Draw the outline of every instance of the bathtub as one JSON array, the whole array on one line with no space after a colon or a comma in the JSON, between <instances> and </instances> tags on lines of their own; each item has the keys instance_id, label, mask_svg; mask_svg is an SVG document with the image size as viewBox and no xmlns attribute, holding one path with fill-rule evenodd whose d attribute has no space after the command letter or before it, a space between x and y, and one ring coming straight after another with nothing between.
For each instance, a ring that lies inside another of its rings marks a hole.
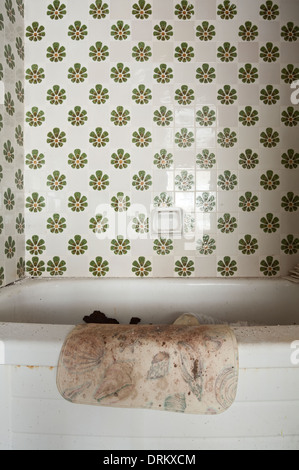
<instances>
[{"instance_id":1,"label":"bathtub","mask_svg":"<svg viewBox=\"0 0 299 470\"><path fill-rule=\"evenodd\" d=\"M211 450L220 449L245 450L276 449L299 450L299 286L286 280L242 279L227 280L221 279L75 279L28 279L0 289L0 450L171 450L175 453L180 450ZM126 325L132 317L139 317L143 323L165 324L172 323L180 314L188 312L210 316L221 322L230 322L238 341L240 361L239 385L236 401L228 411L219 416L203 416L145 410L94 407L70 404L61 397L56 387L56 368L61 347L68 333L94 310L98 310Z\"/></svg>"}]
</instances>

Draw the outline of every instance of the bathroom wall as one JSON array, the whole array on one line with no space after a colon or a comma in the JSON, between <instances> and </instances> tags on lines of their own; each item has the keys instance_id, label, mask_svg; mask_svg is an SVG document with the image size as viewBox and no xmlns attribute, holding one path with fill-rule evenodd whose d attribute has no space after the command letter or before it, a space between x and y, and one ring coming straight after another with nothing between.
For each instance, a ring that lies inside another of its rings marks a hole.
<instances>
[{"instance_id":1,"label":"bathroom wall","mask_svg":"<svg viewBox=\"0 0 299 470\"><path fill-rule=\"evenodd\" d=\"M0 6L0 286L13 282L17 279L23 277L25 270L25 249L24 220L25 211L24 204L24 153L23 142L24 120L24 6L22 0L2 0Z\"/></svg>"},{"instance_id":2,"label":"bathroom wall","mask_svg":"<svg viewBox=\"0 0 299 470\"><path fill-rule=\"evenodd\" d=\"M299 145L298 141L299 63L299 6L297 0L270 1L256 0L217 1L213 0L102 0L26 0L25 27L25 139L26 271L30 276L193 277L278 277L286 274L299 260ZM178 207L184 210L183 235L155 235L151 233L152 210L157 207Z\"/></svg>"}]
</instances>

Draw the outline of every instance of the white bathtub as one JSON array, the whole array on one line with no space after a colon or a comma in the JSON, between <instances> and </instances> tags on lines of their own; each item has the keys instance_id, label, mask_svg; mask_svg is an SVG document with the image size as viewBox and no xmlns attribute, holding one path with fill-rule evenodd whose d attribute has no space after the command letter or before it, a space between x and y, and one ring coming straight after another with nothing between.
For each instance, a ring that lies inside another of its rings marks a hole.
<instances>
[{"instance_id":1,"label":"white bathtub","mask_svg":"<svg viewBox=\"0 0 299 470\"><path fill-rule=\"evenodd\" d=\"M60 280L28 280L0 289L0 449L66 450L89 449L128 450L154 450L247 449L299 449L299 325L299 286L284 280L238 279L233 280L213 279L196 280L166 279L106 279L100 280L88 279ZM225 413L218 416L185 415L147 410L131 410L74 405L62 399L56 388L56 370L60 349L66 336L76 324L81 323L84 316L91 314L96 309L126 325L133 315L141 318L143 323L163 324L172 322L182 313L189 312L208 315L229 323L244 322L255 326L233 326L239 345L240 363L240 376L236 403Z\"/></svg>"}]
</instances>

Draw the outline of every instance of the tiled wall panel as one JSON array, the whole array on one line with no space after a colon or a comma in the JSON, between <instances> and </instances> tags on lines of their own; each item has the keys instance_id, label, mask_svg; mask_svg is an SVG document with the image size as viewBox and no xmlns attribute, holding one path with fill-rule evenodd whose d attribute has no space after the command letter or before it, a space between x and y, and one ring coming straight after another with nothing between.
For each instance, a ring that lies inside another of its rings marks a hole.
<instances>
[{"instance_id":1,"label":"tiled wall panel","mask_svg":"<svg viewBox=\"0 0 299 470\"><path fill-rule=\"evenodd\" d=\"M87 276L222 277L282 276L299 261L299 145L298 140L299 62L299 8L297 0L270 1L254 0L218 1L212 0L138 0L71 0L26 0L25 120L26 262L27 274L35 276ZM151 235L152 210L158 206L184 209L184 236Z\"/></svg>"}]
</instances>

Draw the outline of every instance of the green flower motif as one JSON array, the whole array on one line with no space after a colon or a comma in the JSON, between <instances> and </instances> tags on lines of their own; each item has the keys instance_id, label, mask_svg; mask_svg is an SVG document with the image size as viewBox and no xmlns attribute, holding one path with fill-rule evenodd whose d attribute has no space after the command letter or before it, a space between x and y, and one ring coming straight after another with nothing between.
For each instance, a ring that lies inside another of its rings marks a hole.
<instances>
[{"instance_id":1,"label":"green flower motif","mask_svg":"<svg viewBox=\"0 0 299 470\"><path fill-rule=\"evenodd\" d=\"M53 175L49 175L47 179L47 186L49 186L50 190L55 191L63 190L66 185L67 184L65 175L61 174L60 173L59 171L55 171L54 170Z\"/></svg>"},{"instance_id":2,"label":"green flower motif","mask_svg":"<svg viewBox=\"0 0 299 470\"><path fill-rule=\"evenodd\" d=\"M129 111L124 109L122 106L118 106L117 109L112 111L111 114L111 122L113 122L115 126L123 126L127 125L130 120L131 120Z\"/></svg>"},{"instance_id":3,"label":"green flower motif","mask_svg":"<svg viewBox=\"0 0 299 470\"><path fill-rule=\"evenodd\" d=\"M200 126L209 127L213 126L216 121L216 113L215 111L210 109L208 106L204 106L203 108L196 113L196 122L198 122Z\"/></svg>"},{"instance_id":4,"label":"green flower motif","mask_svg":"<svg viewBox=\"0 0 299 470\"><path fill-rule=\"evenodd\" d=\"M75 21L74 25L70 25L69 28L68 35L71 39L76 41L83 40L84 40L88 33L86 25L82 25L81 21Z\"/></svg>"},{"instance_id":5,"label":"green flower motif","mask_svg":"<svg viewBox=\"0 0 299 470\"><path fill-rule=\"evenodd\" d=\"M195 185L194 176L193 174L189 174L187 170L182 170L180 175L177 175L175 179L175 184L176 188L180 191L191 191Z\"/></svg>"},{"instance_id":6,"label":"green flower motif","mask_svg":"<svg viewBox=\"0 0 299 470\"><path fill-rule=\"evenodd\" d=\"M223 89L219 89L217 99L224 105L232 105L237 99L237 94L236 90L229 85L225 85Z\"/></svg>"},{"instance_id":7,"label":"green flower motif","mask_svg":"<svg viewBox=\"0 0 299 470\"><path fill-rule=\"evenodd\" d=\"M76 149L73 153L69 154L68 159L68 164L74 169L80 169L84 168L87 163L88 163L87 156L84 152L83 154L80 149Z\"/></svg>"},{"instance_id":8,"label":"green flower motif","mask_svg":"<svg viewBox=\"0 0 299 470\"><path fill-rule=\"evenodd\" d=\"M8 259L12 259L14 257L16 250L16 244L14 240L13 240L11 236L10 235L8 239L5 243L5 248L4 252Z\"/></svg>"},{"instance_id":9,"label":"green flower motif","mask_svg":"<svg viewBox=\"0 0 299 470\"><path fill-rule=\"evenodd\" d=\"M66 223L66 219L62 217L58 214L54 214L52 218L48 218L47 223L47 229L50 230L51 233L56 234L63 233L67 226Z\"/></svg>"},{"instance_id":10,"label":"green flower motif","mask_svg":"<svg viewBox=\"0 0 299 470\"><path fill-rule=\"evenodd\" d=\"M149 218L145 216L147 215L141 214L138 215L138 216L133 219L132 229L136 231L135 232L140 234L144 234L149 232Z\"/></svg>"},{"instance_id":11,"label":"green flower motif","mask_svg":"<svg viewBox=\"0 0 299 470\"><path fill-rule=\"evenodd\" d=\"M9 187L5 193L4 191L4 205L6 209L6 210L10 211L13 210L13 209L15 205L15 197L10 188Z\"/></svg>"},{"instance_id":12,"label":"green flower motif","mask_svg":"<svg viewBox=\"0 0 299 470\"><path fill-rule=\"evenodd\" d=\"M237 263L236 261L231 259L229 256L225 256L224 259L218 262L218 266L217 271L224 277L230 277L234 276L237 271Z\"/></svg>"},{"instance_id":13,"label":"green flower motif","mask_svg":"<svg viewBox=\"0 0 299 470\"><path fill-rule=\"evenodd\" d=\"M16 0L17 6L20 14L24 19L24 5L23 0Z\"/></svg>"},{"instance_id":14,"label":"green flower motif","mask_svg":"<svg viewBox=\"0 0 299 470\"><path fill-rule=\"evenodd\" d=\"M101 257L97 257L95 260L90 262L90 265L89 272L91 272L93 276L98 277L104 277L109 271L109 265L108 261L102 259L104 258Z\"/></svg>"},{"instance_id":15,"label":"green flower motif","mask_svg":"<svg viewBox=\"0 0 299 470\"><path fill-rule=\"evenodd\" d=\"M240 197L239 200L239 207L245 212L252 212L256 210L259 206L258 197L254 195L250 192L246 192L245 195Z\"/></svg>"},{"instance_id":16,"label":"green flower motif","mask_svg":"<svg viewBox=\"0 0 299 470\"><path fill-rule=\"evenodd\" d=\"M254 255L254 254L258 249L258 242L256 238L254 238L250 235L245 235L245 236L243 239L239 240L239 249L243 254L244 255Z\"/></svg>"},{"instance_id":17,"label":"green flower motif","mask_svg":"<svg viewBox=\"0 0 299 470\"><path fill-rule=\"evenodd\" d=\"M173 163L173 156L171 153L167 153L167 150L163 149L159 152L161 153L156 153L154 157L154 164L160 169L166 169L171 168L171 167Z\"/></svg>"},{"instance_id":18,"label":"green flower motif","mask_svg":"<svg viewBox=\"0 0 299 470\"><path fill-rule=\"evenodd\" d=\"M166 193L164 192L159 195L161 196L156 196L154 199L154 207L172 207L173 205L173 198Z\"/></svg>"},{"instance_id":19,"label":"green flower motif","mask_svg":"<svg viewBox=\"0 0 299 470\"><path fill-rule=\"evenodd\" d=\"M59 86L57 85L56 85L52 87L54 88L47 91L47 100L53 105L58 105L63 104L63 103L66 98L66 91Z\"/></svg>"},{"instance_id":20,"label":"green flower motif","mask_svg":"<svg viewBox=\"0 0 299 470\"><path fill-rule=\"evenodd\" d=\"M75 84L83 83L88 76L87 71L88 70L84 67L81 67L81 64L75 64L74 67L69 68L68 73L68 79L70 79L72 83L77 83Z\"/></svg>"},{"instance_id":21,"label":"green flower motif","mask_svg":"<svg viewBox=\"0 0 299 470\"><path fill-rule=\"evenodd\" d=\"M214 25L210 25L209 22L205 21L202 24L202 25L197 26L196 31L196 35L199 39L200 40L206 42L206 41L210 41L214 38L216 34Z\"/></svg>"},{"instance_id":22,"label":"green flower motif","mask_svg":"<svg viewBox=\"0 0 299 470\"><path fill-rule=\"evenodd\" d=\"M108 230L109 226L108 219L101 214L97 214L95 217L90 219L90 223L89 227L92 231L93 233L97 234L104 233Z\"/></svg>"},{"instance_id":23,"label":"green flower motif","mask_svg":"<svg viewBox=\"0 0 299 470\"><path fill-rule=\"evenodd\" d=\"M66 50L64 46L60 46L60 44L56 42L54 43L53 44L51 48L51 46L47 48L47 58L52 62L57 63L63 61L63 60L66 56Z\"/></svg>"},{"instance_id":24,"label":"green flower motif","mask_svg":"<svg viewBox=\"0 0 299 470\"><path fill-rule=\"evenodd\" d=\"M273 1L269 0L270 1L266 1L266 4L262 4L260 8L260 16L262 16L264 20L270 20L268 21L275 20L279 14L279 7L275 4L273 4Z\"/></svg>"},{"instance_id":25,"label":"green flower motif","mask_svg":"<svg viewBox=\"0 0 299 470\"><path fill-rule=\"evenodd\" d=\"M287 238L282 240L281 245L281 250L287 255L292 255L297 254L297 253L299 250L299 239L294 237L294 235L288 235Z\"/></svg>"},{"instance_id":26,"label":"green flower motif","mask_svg":"<svg viewBox=\"0 0 299 470\"><path fill-rule=\"evenodd\" d=\"M14 69L15 65L15 57L13 53L12 52L11 46L9 44L4 46L4 56L6 60L7 64L8 65L10 69Z\"/></svg>"},{"instance_id":27,"label":"green flower motif","mask_svg":"<svg viewBox=\"0 0 299 470\"><path fill-rule=\"evenodd\" d=\"M125 152L123 149L119 149L118 148L117 153L113 153L111 157L111 163L114 167L114 168L122 170L123 169L127 168L131 162L130 158L130 154L126 153Z\"/></svg>"},{"instance_id":28,"label":"green flower motif","mask_svg":"<svg viewBox=\"0 0 299 470\"><path fill-rule=\"evenodd\" d=\"M192 214L185 214L184 219L184 227L183 225L184 234L189 235L190 233L193 237L193 235L195 231L195 227L196 221L195 216L194 218Z\"/></svg>"},{"instance_id":29,"label":"green flower motif","mask_svg":"<svg viewBox=\"0 0 299 470\"><path fill-rule=\"evenodd\" d=\"M48 133L47 136L48 137L47 142L51 147L58 148L63 146L66 142L66 136L65 132L62 131L61 132L59 128L54 128L53 131Z\"/></svg>"},{"instance_id":30,"label":"green flower motif","mask_svg":"<svg viewBox=\"0 0 299 470\"><path fill-rule=\"evenodd\" d=\"M294 23L292 22L288 22L287 25L283 26L281 29L281 37L287 42L296 42L299 37L299 27L294 25Z\"/></svg>"},{"instance_id":31,"label":"green flower motif","mask_svg":"<svg viewBox=\"0 0 299 470\"><path fill-rule=\"evenodd\" d=\"M117 236L117 238L112 240L110 250L116 255L126 255L129 251L131 249L130 246L130 241L122 236Z\"/></svg>"},{"instance_id":32,"label":"green flower motif","mask_svg":"<svg viewBox=\"0 0 299 470\"><path fill-rule=\"evenodd\" d=\"M255 83L259 76L258 73L258 69L252 65L250 64L245 64L245 66L239 69L239 78L242 82L246 84L250 84Z\"/></svg>"},{"instance_id":33,"label":"green flower motif","mask_svg":"<svg viewBox=\"0 0 299 470\"><path fill-rule=\"evenodd\" d=\"M3 31L4 29L4 20L3 15L4 14L0 13L0 31Z\"/></svg>"},{"instance_id":34,"label":"green flower motif","mask_svg":"<svg viewBox=\"0 0 299 470\"><path fill-rule=\"evenodd\" d=\"M264 232L269 234L274 233L280 228L279 218L274 216L272 213L269 213L265 215L267 216L261 218L260 223L260 227Z\"/></svg>"},{"instance_id":35,"label":"green flower motif","mask_svg":"<svg viewBox=\"0 0 299 470\"><path fill-rule=\"evenodd\" d=\"M218 137L217 141L222 147L227 148L233 147L237 142L237 135L234 131L230 132L232 131L228 128L224 128L223 132L218 133Z\"/></svg>"},{"instance_id":36,"label":"green flower motif","mask_svg":"<svg viewBox=\"0 0 299 470\"><path fill-rule=\"evenodd\" d=\"M42 40L45 35L45 30L44 26L41 25L40 26L38 22L34 22L33 21L32 26L28 26L26 29L26 36L30 41L37 42Z\"/></svg>"},{"instance_id":37,"label":"green flower motif","mask_svg":"<svg viewBox=\"0 0 299 470\"><path fill-rule=\"evenodd\" d=\"M237 220L236 218L231 216L231 215L227 213L225 214L224 215L222 219L222 217L218 219L218 228L222 233L229 234L234 232L238 225L237 224Z\"/></svg>"},{"instance_id":38,"label":"green flower motif","mask_svg":"<svg viewBox=\"0 0 299 470\"><path fill-rule=\"evenodd\" d=\"M266 172L268 173L262 175L261 178L260 185L266 190L275 190L280 184L280 182L279 175L275 174L274 173L272 170L270 170Z\"/></svg>"},{"instance_id":39,"label":"green flower motif","mask_svg":"<svg viewBox=\"0 0 299 470\"><path fill-rule=\"evenodd\" d=\"M77 127L82 126L85 124L88 119L86 110L82 110L80 106L76 106L74 109L74 110L69 111L68 116L68 120L72 125Z\"/></svg>"},{"instance_id":40,"label":"green flower motif","mask_svg":"<svg viewBox=\"0 0 299 470\"><path fill-rule=\"evenodd\" d=\"M16 219L16 230L18 234L23 234L25 230L25 220L22 214L20 213ZM3 229L3 226L2 227Z\"/></svg>"},{"instance_id":41,"label":"green flower motif","mask_svg":"<svg viewBox=\"0 0 299 470\"><path fill-rule=\"evenodd\" d=\"M252 153L254 152L250 149L246 149L248 150L245 150L245 153L241 153L240 156L239 163L242 167L242 168L250 170L250 169L254 169L259 163L259 158L257 154L258 153Z\"/></svg>"},{"instance_id":42,"label":"green flower motif","mask_svg":"<svg viewBox=\"0 0 299 470\"><path fill-rule=\"evenodd\" d=\"M163 84L170 83L171 79L173 79L173 69L169 67L165 64L161 64L160 67L156 67L154 70L154 79L156 79L158 83Z\"/></svg>"},{"instance_id":43,"label":"green flower motif","mask_svg":"<svg viewBox=\"0 0 299 470\"><path fill-rule=\"evenodd\" d=\"M22 171L19 169L15 174L15 182L17 189L22 190L24 187L24 177Z\"/></svg>"},{"instance_id":44,"label":"green flower motif","mask_svg":"<svg viewBox=\"0 0 299 470\"><path fill-rule=\"evenodd\" d=\"M268 256L266 259L261 261L260 266L260 272L262 272L265 276L269 277L273 277L277 275L279 273L280 269L279 261L274 259L272 256Z\"/></svg>"},{"instance_id":45,"label":"green flower motif","mask_svg":"<svg viewBox=\"0 0 299 470\"><path fill-rule=\"evenodd\" d=\"M134 132L132 141L136 146L141 148L148 147L151 142L152 142L151 133L143 128L139 128L139 130Z\"/></svg>"},{"instance_id":46,"label":"green flower motif","mask_svg":"<svg viewBox=\"0 0 299 470\"><path fill-rule=\"evenodd\" d=\"M76 213L83 212L88 206L87 197L83 195L79 192L75 192L74 196L69 197L68 202L69 200L68 207L74 212L78 212Z\"/></svg>"},{"instance_id":47,"label":"green flower motif","mask_svg":"<svg viewBox=\"0 0 299 470\"><path fill-rule=\"evenodd\" d=\"M157 254L157 255L161 255L164 256L170 254L173 249L173 241L170 239L165 239L162 238L154 240L154 244L153 249Z\"/></svg>"},{"instance_id":48,"label":"green flower motif","mask_svg":"<svg viewBox=\"0 0 299 470\"><path fill-rule=\"evenodd\" d=\"M67 270L65 261L60 259L60 257L56 256L52 259L54 260L49 260L47 264L47 272L49 272L50 276L63 276L63 275Z\"/></svg>"},{"instance_id":49,"label":"green flower motif","mask_svg":"<svg viewBox=\"0 0 299 470\"><path fill-rule=\"evenodd\" d=\"M157 40L163 41L167 41L170 40L173 35L173 26L169 25L168 24L167 22L163 21L161 21L160 24L155 26L153 35L155 36Z\"/></svg>"},{"instance_id":50,"label":"green flower motif","mask_svg":"<svg viewBox=\"0 0 299 470\"><path fill-rule=\"evenodd\" d=\"M216 163L215 153L209 153L211 152L207 149L204 149L201 154L198 154L196 158L197 158L196 162L199 167L203 169L209 169L213 168Z\"/></svg>"},{"instance_id":51,"label":"green flower motif","mask_svg":"<svg viewBox=\"0 0 299 470\"><path fill-rule=\"evenodd\" d=\"M10 92L9 92L4 95L4 105L6 109L6 111L10 116L14 116L13 115L15 111L15 107L14 102L13 100Z\"/></svg>"},{"instance_id":52,"label":"green flower motif","mask_svg":"<svg viewBox=\"0 0 299 470\"><path fill-rule=\"evenodd\" d=\"M111 36L113 36L115 40L120 40L118 41L126 40L131 33L130 30L130 26L122 21L118 21L117 24L112 26L111 29Z\"/></svg>"},{"instance_id":53,"label":"green flower motif","mask_svg":"<svg viewBox=\"0 0 299 470\"><path fill-rule=\"evenodd\" d=\"M272 148L277 146L280 141L279 134L276 130L275 132L272 128L267 128L266 131L261 133L260 143L263 144L264 147L268 148Z\"/></svg>"},{"instance_id":54,"label":"green flower motif","mask_svg":"<svg viewBox=\"0 0 299 470\"><path fill-rule=\"evenodd\" d=\"M281 72L281 77L283 81L287 84L291 84L296 81L299 80L299 68L298 68L291 64L290 64L286 67L288 68L283 68Z\"/></svg>"},{"instance_id":55,"label":"green flower motif","mask_svg":"<svg viewBox=\"0 0 299 470\"><path fill-rule=\"evenodd\" d=\"M223 175L219 175L217 184L222 190L226 190L227 191L235 189L238 183L237 182L237 176L234 174L230 174L232 173L228 170L226 170Z\"/></svg>"},{"instance_id":56,"label":"green flower motif","mask_svg":"<svg viewBox=\"0 0 299 470\"><path fill-rule=\"evenodd\" d=\"M299 196L294 194L293 192L288 192L287 195L282 197L281 207L287 212L291 212L289 213L295 212L298 210L299 206Z\"/></svg>"},{"instance_id":57,"label":"green flower motif","mask_svg":"<svg viewBox=\"0 0 299 470\"><path fill-rule=\"evenodd\" d=\"M153 117L154 122L156 122L158 126L163 126L161 127L169 126L174 119L173 118L173 112L169 110L164 106L159 108L161 109L154 112L154 119Z\"/></svg>"},{"instance_id":58,"label":"green flower motif","mask_svg":"<svg viewBox=\"0 0 299 470\"><path fill-rule=\"evenodd\" d=\"M0 267L0 286L2 286L4 281L4 276L5 278L4 273L4 268L2 267Z\"/></svg>"},{"instance_id":59,"label":"green flower motif","mask_svg":"<svg viewBox=\"0 0 299 470\"><path fill-rule=\"evenodd\" d=\"M101 62L106 60L109 55L109 51L108 46L103 45L103 43L101 42L96 42L96 44L95 45L90 47L89 52L90 50L89 57L91 57L93 61L97 62Z\"/></svg>"},{"instance_id":60,"label":"green flower motif","mask_svg":"<svg viewBox=\"0 0 299 470\"><path fill-rule=\"evenodd\" d=\"M252 24L252 22L248 21L244 24L246 25L241 25L239 29L239 37L241 37L243 41L248 41L246 42L254 41L258 36L258 28L257 26Z\"/></svg>"},{"instance_id":61,"label":"green flower motif","mask_svg":"<svg viewBox=\"0 0 299 470\"><path fill-rule=\"evenodd\" d=\"M193 59L195 55L194 52L194 48L190 46L186 43L185 42L181 44L181 46L176 47L175 52L175 58L177 58L179 62L184 63L189 62Z\"/></svg>"},{"instance_id":62,"label":"green flower motif","mask_svg":"<svg viewBox=\"0 0 299 470\"><path fill-rule=\"evenodd\" d=\"M274 88L272 85L268 85L266 88L261 90L260 99L264 104L268 105L272 105L276 104L279 99L280 101L280 97L279 90Z\"/></svg>"},{"instance_id":63,"label":"green flower motif","mask_svg":"<svg viewBox=\"0 0 299 470\"><path fill-rule=\"evenodd\" d=\"M24 90L23 85L21 81L17 81L19 82L16 82L16 86L15 89L16 95L19 101L22 103L24 102Z\"/></svg>"},{"instance_id":64,"label":"green flower motif","mask_svg":"<svg viewBox=\"0 0 299 470\"><path fill-rule=\"evenodd\" d=\"M200 212L208 213L214 211L216 207L216 198L214 195L207 192L205 192L201 194L203 195L197 197L196 200L196 206L199 208Z\"/></svg>"},{"instance_id":65,"label":"green flower motif","mask_svg":"<svg viewBox=\"0 0 299 470\"><path fill-rule=\"evenodd\" d=\"M145 2L145 0L139 0L138 3L135 3L132 8L132 13L135 17L137 19L142 19L140 20L148 19L149 17L152 13L152 9L151 5Z\"/></svg>"},{"instance_id":66,"label":"green flower motif","mask_svg":"<svg viewBox=\"0 0 299 470\"><path fill-rule=\"evenodd\" d=\"M93 146L98 148L105 147L109 141L109 135L107 131L103 131L103 129L101 128L96 128L94 132L93 130L90 134L90 138L89 141Z\"/></svg>"},{"instance_id":67,"label":"green flower motif","mask_svg":"<svg viewBox=\"0 0 299 470\"><path fill-rule=\"evenodd\" d=\"M44 111L40 110L36 107L33 107L32 110L26 113L27 119L26 117L26 122L32 127L38 127L42 125L45 120L44 114L45 115Z\"/></svg>"},{"instance_id":68,"label":"green flower motif","mask_svg":"<svg viewBox=\"0 0 299 470\"><path fill-rule=\"evenodd\" d=\"M194 265L194 261L191 260L190 261L188 257L182 257L180 260L176 261L174 271L181 277L190 277L195 270Z\"/></svg>"},{"instance_id":69,"label":"green flower motif","mask_svg":"<svg viewBox=\"0 0 299 470\"><path fill-rule=\"evenodd\" d=\"M138 175L134 175L133 178L132 186L134 186L136 190L145 191L149 189L152 184L152 179L151 175L145 173L147 172L144 171L139 171Z\"/></svg>"},{"instance_id":70,"label":"green flower motif","mask_svg":"<svg viewBox=\"0 0 299 470\"><path fill-rule=\"evenodd\" d=\"M94 190L101 191L107 189L110 183L109 182L109 177L107 174L103 174L103 172L99 170L98 170L95 175L91 175L90 177L90 181L89 186L91 186Z\"/></svg>"},{"instance_id":71,"label":"green flower motif","mask_svg":"<svg viewBox=\"0 0 299 470\"><path fill-rule=\"evenodd\" d=\"M3 154L5 158L5 159L8 163L12 163L15 157L14 150L10 141L9 139L7 142L8 143L4 143L3 150Z\"/></svg>"},{"instance_id":72,"label":"green flower motif","mask_svg":"<svg viewBox=\"0 0 299 470\"><path fill-rule=\"evenodd\" d=\"M152 263L148 260L145 259L145 257L139 257L138 260L135 260L132 265L132 272L138 277L147 277L152 271Z\"/></svg>"},{"instance_id":73,"label":"green flower motif","mask_svg":"<svg viewBox=\"0 0 299 470\"><path fill-rule=\"evenodd\" d=\"M205 256L213 254L213 253L216 249L216 242L213 238L208 235L204 235L203 238L198 240L196 248L200 255L205 255Z\"/></svg>"},{"instance_id":74,"label":"green flower motif","mask_svg":"<svg viewBox=\"0 0 299 470\"><path fill-rule=\"evenodd\" d=\"M135 102L137 104L142 104L140 105L147 104L148 104L152 98L151 91L150 89L145 89L147 88L143 85L139 85L137 90L136 88L135 88L132 93L132 98Z\"/></svg>"},{"instance_id":75,"label":"green flower motif","mask_svg":"<svg viewBox=\"0 0 299 470\"><path fill-rule=\"evenodd\" d=\"M183 106L190 105L195 98L194 94L194 90L189 88L187 85L184 85L180 88L182 89L177 89L175 93L175 99L178 103L180 105L185 105Z\"/></svg>"},{"instance_id":76,"label":"green flower motif","mask_svg":"<svg viewBox=\"0 0 299 470\"><path fill-rule=\"evenodd\" d=\"M255 126L258 121L259 121L258 112L257 110L252 110L254 109L250 106L248 106L244 109L246 110L241 110L239 114L239 122L241 122L243 126L248 126L246 127Z\"/></svg>"},{"instance_id":77,"label":"green flower motif","mask_svg":"<svg viewBox=\"0 0 299 470\"><path fill-rule=\"evenodd\" d=\"M26 271L33 277L38 277L42 276L43 272L45 272L45 265L44 261L40 260L39 259L38 257L34 257L33 256L32 261L27 261L26 266Z\"/></svg>"},{"instance_id":78,"label":"green flower motif","mask_svg":"<svg viewBox=\"0 0 299 470\"><path fill-rule=\"evenodd\" d=\"M266 45L266 46L261 47L260 52L260 56L263 60L264 62L271 63L276 62L277 60L280 56L279 49L278 47L273 45L272 43L268 42Z\"/></svg>"},{"instance_id":79,"label":"green flower motif","mask_svg":"<svg viewBox=\"0 0 299 470\"><path fill-rule=\"evenodd\" d=\"M45 198L37 193L33 193L31 197L27 197L26 202L26 208L28 208L30 212L36 213L41 212L46 205L45 202Z\"/></svg>"},{"instance_id":80,"label":"green flower motif","mask_svg":"<svg viewBox=\"0 0 299 470\"><path fill-rule=\"evenodd\" d=\"M66 14L66 6L58 0L56 0L53 2L54 3L49 5L47 11L47 15L53 20L58 20L63 18Z\"/></svg>"},{"instance_id":81,"label":"green flower motif","mask_svg":"<svg viewBox=\"0 0 299 470\"><path fill-rule=\"evenodd\" d=\"M117 83L125 83L131 76L129 67L125 67L124 64L120 63L118 63L117 66L112 68L110 77Z\"/></svg>"},{"instance_id":82,"label":"green flower motif","mask_svg":"<svg viewBox=\"0 0 299 470\"><path fill-rule=\"evenodd\" d=\"M21 279L25 277L25 273L26 269L25 262L21 256L17 264L17 275L19 279Z\"/></svg>"},{"instance_id":83,"label":"green flower motif","mask_svg":"<svg viewBox=\"0 0 299 470\"><path fill-rule=\"evenodd\" d=\"M282 113L281 121L285 126L290 127L295 127L298 125L299 119L299 111L294 109L293 107L288 107L286 111L285 109Z\"/></svg>"},{"instance_id":84,"label":"green flower motif","mask_svg":"<svg viewBox=\"0 0 299 470\"><path fill-rule=\"evenodd\" d=\"M108 93L109 93L108 89L104 88L103 87L103 86L99 84L95 86L95 88L90 90L89 95L89 99L95 104L105 104L109 97Z\"/></svg>"},{"instance_id":85,"label":"green flower motif","mask_svg":"<svg viewBox=\"0 0 299 470\"><path fill-rule=\"evenodd\" d=\"M40 153L39 152L39 151L35 149L33 150L32 150L31 154L27 154L26 159L26 163L29 167L31 169L36 170L42 168L45 163L45 159L44 154Z\"/></svg>"},{"instance_id":86,"label":"green flower motif","mask_svg":"<svg viewBox=\"0 0 299 470\"><path fill-rule=\"evenodd\" d=\"M16 40L16 49L18 54L22 61L23 59L24 61L24 47L22 39L19 37L17 37Z\"/></svg>"},{"instance_id":87,"label":"green flower motif","mask_svg":"<svg viewBox=\"0 0 299 470\"><path fill-rule=\"evenodd\" d=\"M230 46L232 45L228 42L225 42L224 44L217 49L218 53L217 56L221 61L222 62L226 62L226 63L234 61L237 56L237 48L234 46Z\"/></svg>"},{"instance_id":88,"label":"green flower motif","mask_svg":"<svg viewBox=\"0 0 299 470\"><path fill-rule=\"evenodd\" d=\"M26 243L26 249L31 255L35 255L35 256L43 254L43 253L46 249L45 241L42 239L40 239L38 235L35 235L31 237L33 238L27 240Z\"/></svg>"},{"instance_id":89,"label":"green flower motif","mask_svg":"<svg viewBox=\"0 0 299 470\"><path fill-rule=\"evenodd\" d=\"M108 4L102 2L104 1L101 0L96 0L95 3L90 5L90 7L89 14L95 19L104 19L109 13L109 8Z\"/></svg>"},{"instance_id":90,"label":"green flower motif","mask_svg":"<svg viewBox=\"0 0 299 470\"><path fill-rule=\"evenodd\" d=\"M4 76L3 67L3 66L0 62L0 81L2 81Z\"/></svg>"},{"instance_id":91,"label":"green flower motif","mask_svg":"<svg viewBox=\"0 0 299 470\"><path fill-rule=\"evenodd\" d=\"M125 212L128 210L131 205L130 201L130 197L124 195L124 193L120 192L115 196L111 198L111 206L115 211L120 213Z\"/></svg>"},{"instance_id":92,"label":"green flower motif","mask_svg":"<svg viewBox=\"0 0 299 470\"><path fill-rule=\"evenodd\" d=\"M85 254L85 252L88 249L87 240L83 239L82 238L80 235L75 235L74 239L70 239L68 243L68 249L71 253L73 255L79 256Z\"/></svg>"},{"instance_id":93,"label":"green flower motif","mask_svg":"<svg viewBox=\"0 0 299 470\"><path fill-rule=\"evenodd\" d=\"M12 0L6 0L5 3L6 12L8 17L13 24L15 23L15 10L12 5Z\"/></svg>"},{"instance_id":94,"label":"green flower motif","mask_svg":"<svg viewBox=\"0 0 299 470\"><path fill-rule=\"evenodd\" d=\"M182 0L181 3L176 5L175 10L175 15L181 20L190 20L194 14L194 6L191 4L186 0Z\"/></svg>"},{"instance_id":95,"label":"green flower motif","mask_svg":"<svg viewBox=\"0 0 299 470\"><path fill-rule=\"evenodd\" d=\"M281 162L283 166L287 169L296 169L299 165L299 155L297 152L295 155L295 151L293 149L289 149L287 152L282 155L282 159Z\"/></svg>"},{"instance_id":96,"label":"green flower motif","mask_svg":"<svg viewBox=\"0 0 299 470\"><path fill-rule=\"evenodd\" d=\"M196 74L196 79L198 79L200 83L206 83L204 84L211 83L216 79L216 77L215 68L209 66L209 64L203 64L202 67L197 69Z\"/></svg>"},{"instance_id":97,"label":"green flower motif","mask_svg":"<svg viewBox=\"0 0 299 470\"><path fill-rule=\"evenodd\" d=\"M16 141L19 146L23 146L23 140L24 136L22 128L19 124L15 129L15 137Z\"/></svg>"},{"instance_id":98,"label":"green flower motif","mask_svg":"<svg viewBox=\"0 0 299 470\"><path fill-rule=\"evenodd\" d=\"M223 4L218 5L217 15L220 16L221 19L226 20L230 20L234 18L237 14L237 8L235 4L231 4L230 0L225 0L223 3Z\"/></svg>"},{"instance_id":99,"label":"green flower motif","mask_svg":"<svg viewBox=\"0 0 299 470\"><path fill-rule=\"evenodd\" d=\"M136 46L133 47L132 57L138 62L145 62L149 60L152 55L151 48L150 46L146 46L144 42L139 42L138 45L138 47Z\"/></svg>"},{"instance_id":100,"label":"green flower motif","mask_svg":"<svg viewBox=\"0 0 299 470\"><path fill-rule=\"evenodd\" d=\"M176 133L175 136L175 142L180 148L184 148L191 147L194 142L195 141L193 132L189 131L185 128L184 127L181 131Z\"/></svg>"}]
</instances>

